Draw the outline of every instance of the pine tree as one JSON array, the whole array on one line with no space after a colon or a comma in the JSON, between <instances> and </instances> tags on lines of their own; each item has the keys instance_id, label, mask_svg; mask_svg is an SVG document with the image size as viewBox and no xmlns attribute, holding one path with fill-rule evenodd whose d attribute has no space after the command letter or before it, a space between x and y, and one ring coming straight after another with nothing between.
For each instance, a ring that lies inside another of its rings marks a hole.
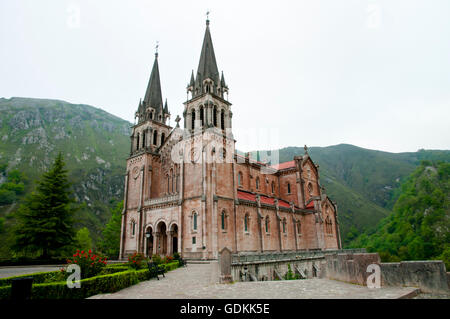
<instances>
[{"instance_id":1,"label":"pine tree","mask_svg":"<svg viewBox=\"0 0 450 319\"><path fill-rule=\"evenodd\" d=\"M14 229L15 242L12 248L18 252L30 252L41 256L45 259L57 254L63 247L72 245L74 240L73 219L74 210L70 187L67 176L67 171L64 167L65 165L62 154L59 153L49 171L43 174L42 178L38 181L36 191L27 196L25 200L16 213L17 223Z\"/></svg>"}]
</instances>

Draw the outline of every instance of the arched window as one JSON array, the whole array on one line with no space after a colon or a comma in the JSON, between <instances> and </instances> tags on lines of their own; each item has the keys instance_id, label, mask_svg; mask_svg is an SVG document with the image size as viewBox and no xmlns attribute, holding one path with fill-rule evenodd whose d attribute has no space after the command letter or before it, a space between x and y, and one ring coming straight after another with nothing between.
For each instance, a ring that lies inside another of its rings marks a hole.
<instances>
[{"instance_id":1,"label":"arched window","mask_svg":"<svg viewBox=\"0 0 450 319\"><path fill-rule=\"evenodd\" d=\"M248 213L246 213L244 219L244 231L247 232L248 232L249 224L249 217Z\"/></svg>"},{"instance_id":2,"label":"arched window","mask_svg":"<svg viewBox=\"0 0 450 319\"><path fill-rule=\"evenodd\" d=\"M193 109L191 115L192 113L191 118L192 116L192 122L191 129L194 130L195 128L195 118L196 114L195 113L195 109Z\"/></svg>"},{"instance_id":3,"label":"arched window","mask_svg":"<svg viewBox=\"0 0 450 319\"><path fill-rule=\"evenodd\" d=\"M202 128L204 125L204 108L205 107L201 106L200 111L200 117Z\"/></svg>"},{"instance_id":4,"label":"arched window","mask_svg":"<svg viewBox=\"0 0 450 319\"><path fill-rule=\"evenodd\" d=\"M302 234L301 229L301 222L299 221L296 222L297 230L297 234L300 235Z\"/></svg>"},{"instance_id":5,"label":"arched window","mask_svg":"<svg viewBox=\"0 0 450 319\"><path fill-rule=\"evenodd\" d=\"M133 219L131 222L131 235L134 236L135 236L136 230L136 223Z\"/></svg>"},{"instance_id":6,"label":"arched window","mask_svg":"<svg viewBox=\"0 0 450 319\"><path fill-rule=\"evenodd\" d=\"M267 234L269 231L269 218L270 217L266 216L265 223L265 230Z\"/></svg>"},{"instance_id":7,"label":"arched window","mask_svg":"<svg viewBox=\"0 0 450 319\"><path fill-rule=\"evenodd\" d=\"M242 172L239 172L238 175L238 185L241 186L242 186L243 180L243 176Z\"/></svg>"},{"instance_id":8,"label":"arched window","mask_svg":"<svg viewBox=\"0 0 450 319\"><path fill-rule=\"evenodd\" d=\"M142 148L145 148L146 147L145 143L146 145L146 133L144 130L142 137Z\"/></svg>"},{"instance_id":9,"label":"arched window","mask_svg":"<svg viewBox=\"0 0 450 319\"><path fill-rule=\"evenodd\" d=\"M290 183L287 183L287 193L290 194L291 192L291 188Z\"/></svg>"},{"instance_id":10,"label":"arched window","mask_svg":"<svg viewBox=\"0 0 450 319\"><path fill-rule=\"evenodd\" d=\"M221 216L221 229L224 230L226 229L226 215L225 211L222 211Z\"/></svg>"},{"instance_id":11,"label":"arched window","mask_svg":"<svg viewBox=\"0 0 450 319\"><path fill-rule=\"evenodd\" d=\"M140 147L140 142L139 144L140 140L140 135L138 132L137 136L136 149L137 151Z\"/></svg>"},{"instance_id":12,"label":"arched window","mask_svg":"<svg viewBox=\"0 0 450 319\"><path fill-rule=\"evenodd\" d=\"M224 110L221 110L221 129L223 130L225 129L225 125L224 121L225 119L225 115Z\"/></svg>"},{"instance_id":13,"label":"arched window","mask_svg":"<svg viewBox=\"0 0 450 319\"><path fill-rule=\"evenodd\" d=\"M259 187L260 181L258 176L256 179L256 189L259 190Z\"/></svg>"},{"instance_id":14,"label":"arched window","mask_svg":"<svg viewBox=\"0 0 450 319\"><path fill-rule=\"evenodd\" d=\"M271 190L273 194L275 190L275 184L272 180L271 186Z\"/></svg>"},{"instance_id":15,"label":"arched window","mask_svg":"<svg viewBox=\"0 0 450 319\"><path fill-rule=\"evenodd\" d=\"M214 106L213 111L213 124L216 128L217 126L217 110L216 106Z\"/></svg>"},{"instance_id":16,"label":"arched window","mask_svg":"<svg viewBox=\"0 0 450 319\"><path fill-rule=\"evenodd\" d=\"M328 234L332 234L332 222L329 216L327 216L326 221L326 231Z\"/></svg>"},{"instance_id":17,"label":"arched window","mask_svg":"<svg viewBox=\"0 0 450 319\"><path fill-rule=\"evenodd\" d=\"M170 191L170 180L169 175L166 176L167 180L167 193L171 192Z\"/></svg>"},{"instance_id":18,"label":"arched window","mask_svg":"<svg viewBox=\"0 0 450 319\"><path fill-rule=\"evenodd\" d=\"M308 183L308 187L307 185L308 189L308 191L311 196L313 192L313 187L311 183Z\"/></svg>"},{"instance_id":19,"label":"arched window","mask_svg":"<svg viewBox=\"0 0 450 319\"><path fill-rule=\"evenodd\" d=\"M197 214L195 211L192 216L192 228L195 232L197 229Z\"/></svg>"},{"instance_id":20,"label":"arched window","mask_svg":"<svg viewBox=\"0 0 450 319\"><path fill-rule=\"evenodd\" d=\"M170 170L171 186L171 191L173 194L174 190L174 176L173 169Z\"/></svg>"},{"instance_id":21,"label":"arched window","mask_svg":"<svg viewBox=\"0 0 450 319\"><path fill-rule=\"evenodd\" d=\"M286 219L285 217L282 221L282 225L283 233L286 233L286 222L287 224Z\"/></svg>"},{"instance_id":22,"label":"arched window","mask_svg":"<svg viewBox=\"0 0 450 319\"><path fill-rule=\"evenodd\" d=\"M153 145L157 145L157 131L155 130L153 134Z\"/></svg>"}]
</instances>

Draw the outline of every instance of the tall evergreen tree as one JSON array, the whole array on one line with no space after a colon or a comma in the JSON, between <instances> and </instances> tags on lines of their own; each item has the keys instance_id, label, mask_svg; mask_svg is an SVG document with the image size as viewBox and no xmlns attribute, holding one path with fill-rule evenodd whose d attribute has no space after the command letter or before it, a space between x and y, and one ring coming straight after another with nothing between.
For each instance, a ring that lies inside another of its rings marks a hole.
<instances>
[{"instance_id":1,"label":"tall evergreen tree","mask_svg":"<svg viewBox=\"0 0 450 319\"><path fill-rule=\"evenodd\" d=\"M31 252L47 258L60 252L63 247L72 245L74 240L73 217L74 209L73 204L73 200L62 154L59 153L49 171L43 174L42 178L38 181L36 191L27 196L25 200L16 213L17 223L14 229L15 242L12 248L16 251Z\"/></svg>"}]
</instances>

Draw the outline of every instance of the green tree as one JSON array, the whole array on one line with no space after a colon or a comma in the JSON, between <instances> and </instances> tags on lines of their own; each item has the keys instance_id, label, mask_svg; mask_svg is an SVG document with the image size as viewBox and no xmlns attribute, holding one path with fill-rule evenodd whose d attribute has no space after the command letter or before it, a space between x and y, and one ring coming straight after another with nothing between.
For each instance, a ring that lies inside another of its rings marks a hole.
<instances>
[{"instance_id":1,"label":"green tree","mask_svg":"<svg viewBox=\"0 0 450 319\"><path fill-rule=\"evenodd\" d=\"M120 245L121 223L122 214L123 206L123 201L120 201L111 212L111 217L109 221L106 225L102 233L103 235L103 239L100 243L100 246L103 252L110 258L118 258L119 254Z\"/></svg>"},{"instance_id":2,"label":"green tree","mask_svg":"<svg viewBox=\"0 0 450 319\"><path fill-rule=\"evenodd\" d=\"M0 189L0 206L3 205L7 205L12 203L16 200L16 196L15 192L8 190L4 189Z\"/></svg>"},{"instance_id":3,"label":"green tree","mask_svg":"<svg viewBox=\"0 0 450 319\"><path fill-rule=\"evenodd\" d=\"M0 235L3 231L4 223L4 218L0 218Z\"/></svg>"},{"instance_id":4,"label":"green tree","mask_svg":"<svg viewBox=\"0 0 450 319\"><path fill-rule=\"evenodd\" d=\"M52 166L37 182L36 190L27 196L25 200L16 213L16 224L14 228L14 232L15 242L11 248L17 252L29 252L47 258L60 253L63 248L73 244L74 233L73 226L73 214L75 210L73 206L73 200L62 154L59 152Z\"/></svg>"},{"instance_id":5,"label":"green tree","mask_svg":"<svg viewBox=\"0 0 450 319\"><path fill-rule=\"evenodd\" d=\"M87 251L91 249L92 249L92 241L89 230L86 227L80 228L76 234L75 240L77 244L77 248L81 250Z\"/></svg>"},{"instance_id":6,"label":"green tree","mask_svg":"<svg viewBox=\"0 0 450 319\"><path fill-rule=\"evenodd\" d=\"M448 243L450 243L450 208L450 163L446 162L434 163L430 161L422 161L421 165L417 168L401 186L401 192L393 208L393 213L378 223L376 233L359 235L349 247L366 247L369 252L379 252L382 261L416 260L433 259L442 259L448 266L450 262L450 249Z\"/></svg>"}]
</instances>

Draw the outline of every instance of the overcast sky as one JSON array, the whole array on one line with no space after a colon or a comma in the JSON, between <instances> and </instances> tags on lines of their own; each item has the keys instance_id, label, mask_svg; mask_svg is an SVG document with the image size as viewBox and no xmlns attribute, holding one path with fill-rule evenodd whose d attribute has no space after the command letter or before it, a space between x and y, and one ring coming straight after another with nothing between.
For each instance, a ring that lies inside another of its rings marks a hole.
<instances>
[{"instance_id":1,"label":"overcast sky","mask_svg":"<svg viewBox=\"0 0 450 319\"><path fill-rule=\"evenodd\" d=\"M0 98L15 96L58 99L92 105L132 122L140 99L144 96L154 58L155 46L159 40L159 62L163 98L168 100L172 126L177 114L181 115L192 68L196 72L205 29L206 11L210 10L211 32L219 70L223 72L230 90L229 100L233 105L233 126L238 149L246 151L291 146L325 146L347 143L366 148L395 152L414 151L420 149L450 149L450 1L374 0L242 1L193 1L29 0L0 0Z\"/></svg>"}]
</instances>

